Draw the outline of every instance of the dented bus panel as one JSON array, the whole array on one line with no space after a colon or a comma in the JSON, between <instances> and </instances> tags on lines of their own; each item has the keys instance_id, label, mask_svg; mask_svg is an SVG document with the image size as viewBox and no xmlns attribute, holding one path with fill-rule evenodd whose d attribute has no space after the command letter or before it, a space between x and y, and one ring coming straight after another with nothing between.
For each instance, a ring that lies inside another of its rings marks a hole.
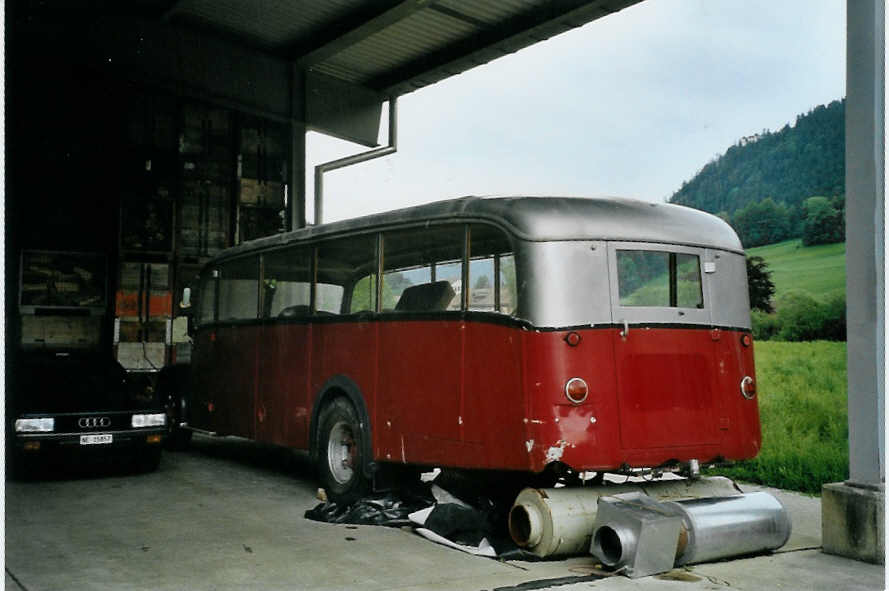
<instances>
[{"instance_id":1,"label":"dented bus panel","mask_svg":"<svg viewBox=\"0 0 889 591\"><path fill-rule=\"evenodd\" d=\"M604 471L696 461L703 463L750 458L759 453L760 437L745 261L738 237L721 219L685 207L614 199L468 197L299 230L242 244L212 259L203 272L197 307L189 427L311 450L330 494L345 497L370 483L375 469L387 464L541 472L555 466L581 471Z\"/></svg>"}]
</instances>

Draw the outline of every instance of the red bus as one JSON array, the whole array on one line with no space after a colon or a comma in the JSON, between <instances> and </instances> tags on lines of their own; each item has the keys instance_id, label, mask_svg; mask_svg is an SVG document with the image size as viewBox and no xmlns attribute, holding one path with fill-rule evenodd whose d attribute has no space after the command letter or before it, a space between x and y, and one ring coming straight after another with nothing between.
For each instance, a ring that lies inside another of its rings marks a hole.
<instances>
[{"instance_id":1,"label":"red bus","mask_svg":"<svg viewBox=\"0 0 889 591\"><path fill-rule=\"evenodd\" d=\"M202 270L196 305L191 397L185 427L312 451L324 487L333 498L351 498L370 487L376 470L386 466L445 467L559 475L752 458L761 447L744 251L734 231L719 218L685 207L617 199L467 197L293 231L239 245L213 258Z\"/></svg>"}]
</instances>

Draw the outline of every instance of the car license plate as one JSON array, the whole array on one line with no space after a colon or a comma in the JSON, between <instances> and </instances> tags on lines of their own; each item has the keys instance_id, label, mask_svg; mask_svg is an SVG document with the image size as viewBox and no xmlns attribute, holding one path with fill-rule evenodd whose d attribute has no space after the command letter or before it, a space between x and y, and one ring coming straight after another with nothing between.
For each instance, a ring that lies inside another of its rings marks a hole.
<instances>
[{"instance_id":1,"label":"car license plate","mask_svg":"<svg viewBox=\"0 0 889 591\"><path fill-rule=\"evenodd\" d=\"M88 445L109 444L113 442L113 434L92 434L90 435L80 435L80 445Z\"/></svg>"}]
</instances>

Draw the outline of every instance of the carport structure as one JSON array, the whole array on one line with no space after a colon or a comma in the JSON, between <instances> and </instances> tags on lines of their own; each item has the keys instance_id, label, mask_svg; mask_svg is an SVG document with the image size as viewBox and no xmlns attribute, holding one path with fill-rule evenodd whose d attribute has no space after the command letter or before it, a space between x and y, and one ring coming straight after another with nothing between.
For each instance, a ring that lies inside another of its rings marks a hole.
<instances>
[{"instance_id":1,"label":"carport structure","mask_svg":"<svg viewBox=\"0 0 889 591\"><path fill-rule=\"evenodd\" d=\"M187 359L187 347L176 339L177 295L204 261L227 245L306 224L305 133L316 130L376 148L383 104L412 91L635 4L639 0L243 0L138 0L127 4L103 0L13 0L7 4L7 299L7 358L13 359L20 344L34 345L46 338L45 309L20 307L21 251L87 252L105 255L108 296L86 325L66 325L69 339L99 322L102 342L132 369L146 369ZM882 493L885 476L883 429L885 385L884 4L881 0L849 0L847 71L847 230L851 484L838 487L838 513L876 526L862 547L859 524L839 521L836 536L855 529L856 535L831 547L834 551L872 558L882 554ZM847 510L847 499L854 499L864 510Z\"/></svg>"}]
</instances>

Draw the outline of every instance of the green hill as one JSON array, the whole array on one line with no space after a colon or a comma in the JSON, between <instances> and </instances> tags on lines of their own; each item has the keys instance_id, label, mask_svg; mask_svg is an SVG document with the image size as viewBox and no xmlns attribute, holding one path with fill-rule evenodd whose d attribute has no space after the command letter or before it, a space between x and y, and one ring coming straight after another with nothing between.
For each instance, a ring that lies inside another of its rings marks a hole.
<instances>
[{"instance_id":1,"label":"green hill","mask_svg":"<svg viewBox=\"0 0 889 591\"><path fill-rule=\"evenodd\" d=\"M821 298L833 292L845 290L846 273L845 268L845 243L831 244L803 247L800 240L792 240L746 250L748 255L762 257L767 263L772 274L772 280L776 287L775 299L792 289L805 290L817 298Z\"/></svg>"},{"instance_id":2,"label":"green hill","mask_svg":"<svg viewBox=\"0 0 889 591\"><path fill-rule=\"evenodd\" d=\"M844 193L844 113L845 99L815 108L807 114L797 116L794 126L787 125L776 133L767 130L741 139L724 154L705 165L698 173L670 197L669 202L690 206L711 213L723 213L729 216L748 205L769 198L791 209L791 218L800 219L800 209L804 200L815 195L834 196Z\"/></svg>"}]
</instances>

